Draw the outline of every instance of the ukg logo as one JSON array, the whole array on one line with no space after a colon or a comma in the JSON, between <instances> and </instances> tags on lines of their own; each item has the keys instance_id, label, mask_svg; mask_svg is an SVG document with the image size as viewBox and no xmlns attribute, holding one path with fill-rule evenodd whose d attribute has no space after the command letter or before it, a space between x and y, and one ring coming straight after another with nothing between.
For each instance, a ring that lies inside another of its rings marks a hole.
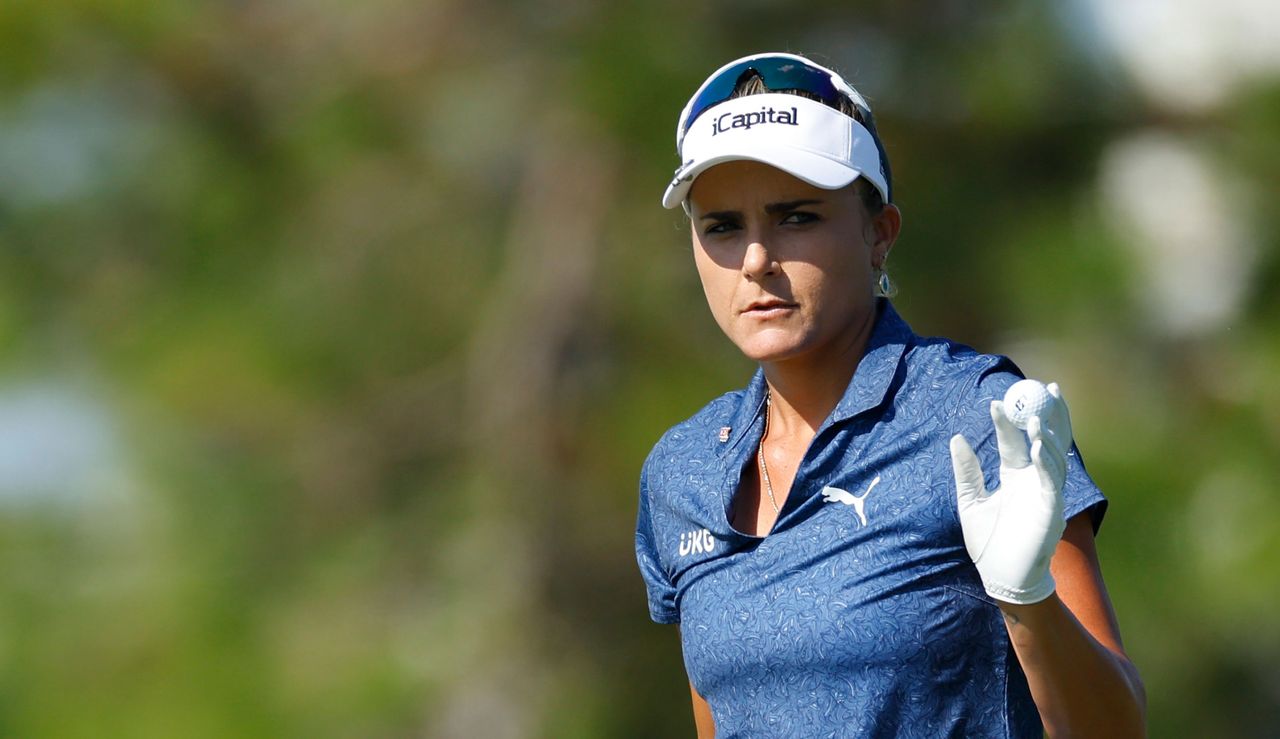
<instances>
[{"instance_id":1,"label":"ukg logo","mask_svg":"<svg viewBox=\"0 0 1280 739\"><path fill-rule=\"evenodd\" d=\"M707 529L681 533L679 544L679 555L682 557L692 554L710 553L714 549L715 540Z\"/></svg>"}]
</instances>

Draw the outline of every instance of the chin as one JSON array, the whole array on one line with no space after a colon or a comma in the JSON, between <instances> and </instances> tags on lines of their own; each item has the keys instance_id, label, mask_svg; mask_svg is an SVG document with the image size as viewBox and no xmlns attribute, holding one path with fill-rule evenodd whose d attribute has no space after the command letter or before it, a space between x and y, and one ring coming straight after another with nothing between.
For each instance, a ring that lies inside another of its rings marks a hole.
<instances>
[{"instance_id":1,"label":"chin","mask_svg":"<svg viewBox=\"0 0 1280 739\"><path fill-rule=\"evenodd\" d=\"M750 360L760 363L781 361L795 356L803 351L804 347L803 343L792 338L784 339L780 337L763 337L755 336L743 341L735 342L742 353Z\"/></svg>"}]
</instances>

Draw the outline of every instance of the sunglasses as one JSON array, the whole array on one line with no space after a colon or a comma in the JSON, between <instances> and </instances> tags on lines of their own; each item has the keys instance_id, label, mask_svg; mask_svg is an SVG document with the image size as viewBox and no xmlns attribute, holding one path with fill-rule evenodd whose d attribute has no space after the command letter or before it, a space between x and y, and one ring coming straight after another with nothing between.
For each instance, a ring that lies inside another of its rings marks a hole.
<instances>
[{"instance_id":1,"label":"sunglasses","mask_svg":"<svg viewBox=\"0 0 1280 739\"><path fill-rule=\"evenodd\" d=\"M765 87L771 91L798 90L814 95L824 103L833 106L838 106L841 99L848 97L836 86L831 72L811 66L796 58L783 56L766 56L744 60L722 70L701 87L691 102L682 133L687 133L694 121L708 109L731 98L734 91L745 75L752 73L759 75Z\"/></svg>"},{"instance_id":2,"label":"sunglasses","mask_svg":"<svg viewBox=\"0 0 1280 739\"><path fill-rule=\"evenodd\" d=\"M825 104L839 110L841 101L848 100L858 109L860 122L871 134L879 154L886 180L890 178L887 158L870 110L857 93L831 71L808 64L803 59L788 55L767 55L744 59L721 70L703 84L688 105L688 112L679 131L678 143L682 142L694 122L707 110L730 99L744 76L753 73L759 76L765 87L771 91L801 91L812 95Z\"/></svg>"}]
</instances>

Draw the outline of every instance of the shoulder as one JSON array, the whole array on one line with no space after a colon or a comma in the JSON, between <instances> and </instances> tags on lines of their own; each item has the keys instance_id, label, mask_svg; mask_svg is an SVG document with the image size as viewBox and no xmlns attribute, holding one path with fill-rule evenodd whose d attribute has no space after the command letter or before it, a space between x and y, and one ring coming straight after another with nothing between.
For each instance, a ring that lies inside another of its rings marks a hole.
<instances>
[{"instance_id":1,"label":"shoulder","mask_svg":"<svg viewBox=\"0 0 1280 739\"><path fill-rule=\"evenodd\" d=\"M695 414L668 429L655 444L646 459L642 471L642 477L649 481L670 471L715 456L718 447L725 443L720 441L721 429L728 428L735 437L740 429L733 428L735 418L739 416L746 398L747 390L736 390L722 395L707 404Z\"/></svg>"},{"instance_id":2,"label":"shoulder","mask_svg":"<svg viewBox=\"0 0 1280 739\"><path fill-rule=\"evenodd\" d=\"M1011 359L1003 355L983 353L965 344L943 337L916 337L905 354L906 380L904 387L929 396L934 403L954 409L985 406L985 401L1002 397L1009 386L1023 377L1023 373Z\"/></svg>"}]
</instances>

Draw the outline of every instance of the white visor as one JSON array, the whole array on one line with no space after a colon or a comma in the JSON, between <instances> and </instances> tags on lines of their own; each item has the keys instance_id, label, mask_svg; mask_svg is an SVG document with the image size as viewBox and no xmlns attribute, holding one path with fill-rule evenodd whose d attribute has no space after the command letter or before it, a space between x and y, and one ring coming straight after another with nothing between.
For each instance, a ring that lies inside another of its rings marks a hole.
<instances>
[{"instance_id":1,"label":"white visor","mask_svg":"<svg viewBox=\"0 0 1280 739\"><path fill-rule=\"evenodd\" d=\"M765 93L734 98L707 109L690 127L681 144L682 164L677 170L662 199L664 208L675 208L685 201L696 177L715 165L734 160L753 160L772 166L819 188L838 189L846 186L860 176L873 184L888 203L888 190L874 136L855 119L820 102L788 93Z\"/></svg>"}]
</instances>

